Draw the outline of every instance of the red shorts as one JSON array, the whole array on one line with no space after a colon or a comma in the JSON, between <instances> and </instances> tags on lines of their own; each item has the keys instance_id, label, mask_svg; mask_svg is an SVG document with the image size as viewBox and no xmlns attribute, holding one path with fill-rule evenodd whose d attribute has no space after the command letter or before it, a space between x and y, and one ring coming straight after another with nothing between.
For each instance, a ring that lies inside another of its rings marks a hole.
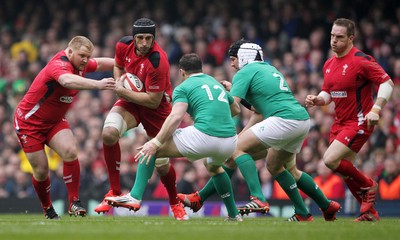
<instances>
[{"instance_id":1,"label":"red shorts","mask_svg":"<svg viewBox=\"0 0 400 240\"><path fill-rule=\"evenodd\" d=\"M143 126L146 132L149 137L155 137L160 130L165 120L171 112L172 106L169 104L164 108L151 109L134 103L129 102L119 99L113 106L118 106L123 108L135 117L137 124L142 123Z\"/></svg>"},{"instance_id":2,"label":"red shorts","mask_svg":"<svg viewBox=\"0 0 400 240\"><path fill-rule=\"evenodd\" d=\"M358 127L358 122L342 124L336 122L331 126L330 139L331 144L335 139L342 143L348 147L353 151L357 153L368 140L370 136L374 129L372 126L368 131L367 124L366 123Z\"/></svg>"},{"instance_id":3,"label":"red shorts","mask_svg":"<svg viewBox=\"0 0 400 240\"><path fill-rule=\"evenodd\" d=\"M64 129L71 129L68 123L65 118L56 123L46 124L47 123L37 124L33 124L29 121L25 121L15 117L14 120L14 128L16 132L18 139L20 145L25 153L36 152L44 149L44 145L49 143L53 136L60 131Z\"/></svg>"}]
</instances>

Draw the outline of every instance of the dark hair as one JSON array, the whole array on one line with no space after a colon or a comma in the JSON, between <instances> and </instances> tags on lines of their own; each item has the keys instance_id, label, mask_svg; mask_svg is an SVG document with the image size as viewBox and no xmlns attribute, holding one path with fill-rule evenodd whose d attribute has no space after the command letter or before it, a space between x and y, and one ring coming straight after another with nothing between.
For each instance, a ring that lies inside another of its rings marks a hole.
<instances>
[{"instance_id":1,"label":"dark hair","mask_svg":"<svg viewBox=\"0 0 400 240\"><path fill-rule=\"evenodd\" d=\"M248 41L244 39L241 39L233 43L230 47L228 51L228 54L229 56L238 57L238 51L241 45L245 43L248 43Z\"/></svg>"},{"instance_id":2,"label":"dark hair","mask_svg":"<svg viewBox=\"0 0 400 240\"><path fill-rule=\"evenodd\" d=\"M344 18L339 18L335 20L333 24L334 25L345 27L347 30L347 36L350 36L355 35L355 23L351 20Z\"/></svg>"},{"instance_id":3,"label":"dark hair","mask_svg":"<svg viewBox=\"0 0 400 240\"><path fill-rule=\"evenodd\" d=\"M132 30L132 34L133 38L136 34L143 34L147 33L148 34L152 34L154 38L155 36L155 23L151 20L147 18L140 18L134 22Z\"/></svg>"},{"instance_id":4,"label":"dark hair","mask_svg":"<svg viewBox=\"0 0 400 240\"><path fill-rule=\"evenodd\" d=\"M183 55L179 61L179 68L183 70L188 74L194 73L198 73L202 72L202 63L201 59L198 55L194 53L189 53L191 54L187 54Z\"/></svg>"}]
</instances>

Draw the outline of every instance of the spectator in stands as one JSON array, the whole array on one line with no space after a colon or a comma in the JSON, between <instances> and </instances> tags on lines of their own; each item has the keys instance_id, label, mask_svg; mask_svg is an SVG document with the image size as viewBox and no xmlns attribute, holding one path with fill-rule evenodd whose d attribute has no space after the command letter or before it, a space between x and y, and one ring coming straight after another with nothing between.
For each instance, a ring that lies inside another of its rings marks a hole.
<instances>
[{"instance_id":1,"label":"spectator in stands","mask_svg":"<svg viewBox=\"0 0 400 240\"><path fill-rule=\"evenodd\" d=\"M320 189L323 191L327 198L332 199L343 200L345 197L345 186L341 178L335 174L334 174L332 170L325 166L325 164L323 161L319 161L317 170L318 176L315 177L314 180Z\"/></svg>"},{"instance_id":2,"label":"spectator in stands","mask_svg":"<svg viewBox=\"0 0 400 240\"><path fill-rule=\"evenodd\" d=\"M396 163L394 159L390 157L388 157L384 162L384 169L380 177L379 184L379 195L382 200L400 200L400 170Z\"/></svg>"}]
</instances>

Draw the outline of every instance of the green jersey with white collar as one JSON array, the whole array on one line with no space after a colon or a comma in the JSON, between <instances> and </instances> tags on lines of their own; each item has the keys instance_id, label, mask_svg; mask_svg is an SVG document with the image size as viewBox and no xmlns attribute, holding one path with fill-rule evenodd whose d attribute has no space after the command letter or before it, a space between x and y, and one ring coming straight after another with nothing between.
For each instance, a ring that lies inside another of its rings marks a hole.
<instances>
[{"instance_id":1,"label":"green jersey with white collar","mask_svg":"<svg viewBox=\"0 0 400 240\"><path fill-rule=\"evenodd\" d=\"M310 118L308 113L304 107L300 105L296 98L294 97L283 76L275 67L265 62L253 62L246 65L242 68L234 75L230 92L232 96L236 96L249 102L258 112L262 114L265 119L271 116L280 117L284 119L297 120L305 120Z\"/></svg>"},{"instance_id":2,"label":"green jersey with white collar","mask_svg":"<svg viewBox=\"0 0 400 240\"><path fill-rule=\"evenodd\" d=\"M231 116L230 105L233 101L233 98L216 79L206 74L201 73L199 74L193 74L174 89L173 94L173 104L180 102L184 102L188 104L187 112L190 114L194 121L194 127L200 131L211 136L220 137L231 137L237 134L235 124Z\"/></svg>"}]
</instances>

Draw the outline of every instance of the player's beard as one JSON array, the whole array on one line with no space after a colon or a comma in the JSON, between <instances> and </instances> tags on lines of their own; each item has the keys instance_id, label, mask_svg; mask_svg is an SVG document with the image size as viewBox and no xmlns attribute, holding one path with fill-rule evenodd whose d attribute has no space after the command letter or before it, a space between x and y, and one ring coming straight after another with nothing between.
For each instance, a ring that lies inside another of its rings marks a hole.
<instances>
[{"instance_id":1,"label":"player's beard","mask_svg":"<svg viewBox=\"0 0 400 240\"><path fill-rule=\"evenodd\" d=\"M137 50L139 53L139 55L143 55L141 56L146 55L149 53L151 47L146 47L148 46L144 47L137 48Z\"/></svg>"}]
</instances>

